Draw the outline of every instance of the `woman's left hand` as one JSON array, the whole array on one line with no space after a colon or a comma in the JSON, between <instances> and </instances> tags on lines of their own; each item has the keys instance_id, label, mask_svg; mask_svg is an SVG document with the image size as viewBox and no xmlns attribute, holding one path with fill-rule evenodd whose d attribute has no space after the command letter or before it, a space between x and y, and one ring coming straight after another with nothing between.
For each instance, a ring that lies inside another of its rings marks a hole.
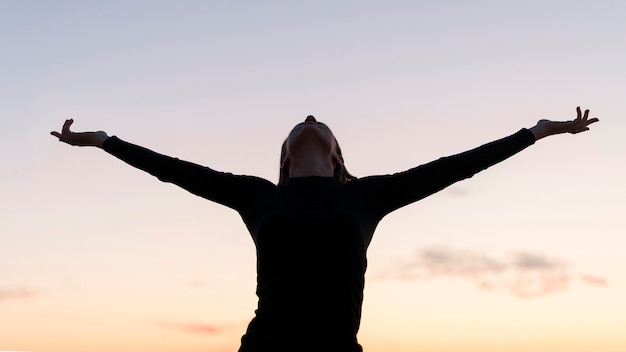
<instances>
[{"instance_id":1,"label":"woman's left hand","mask_svg":"<svg viewBox=\"0 0 626 352\"><path fill-rule=\"evenodd\" d=\"M556 134L567 133L575 134L589 130L589 125L600 120L596 118L588 119L589 110L585 110L584 114L582 114L580 107L577 107L577 115L576 119L569 121L552 121L543 119L538 122L537 125L529 129L535 136L536 140L548 136Z\"/></svg>"}]
</instances>

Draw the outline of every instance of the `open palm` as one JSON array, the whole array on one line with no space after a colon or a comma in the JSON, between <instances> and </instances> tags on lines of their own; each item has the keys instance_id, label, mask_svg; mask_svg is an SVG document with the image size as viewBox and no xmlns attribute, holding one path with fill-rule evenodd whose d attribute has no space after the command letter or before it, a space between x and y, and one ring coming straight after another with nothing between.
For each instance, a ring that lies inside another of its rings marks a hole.
<instances>
[{"instance_id":1,"label":"open palm","mask_svg":"<svg viewBox=\"0 0 626 352\"><path fill-rule=\"evenodd\" d=\"M101 147L103 142L109 137L104 131L90 132L74 132L70 131L70 127L73 123L73 119L67 119L62 128L61 133L54 131L50 134L60 139L59 141L67 143L74 146L94 146Z\"/></svg>"}]
</instances>

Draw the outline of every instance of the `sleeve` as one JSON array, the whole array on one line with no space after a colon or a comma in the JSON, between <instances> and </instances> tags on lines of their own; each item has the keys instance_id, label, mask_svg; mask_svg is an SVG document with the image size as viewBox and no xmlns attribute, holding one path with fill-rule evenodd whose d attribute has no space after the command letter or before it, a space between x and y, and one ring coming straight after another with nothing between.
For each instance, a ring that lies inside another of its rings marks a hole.
<instances>
[{"instance_id":1,"label":"sleeve","mask_svg":"<svg viewBox=\"0 0 626 352\"><path fill-rule=\"evenodd\" d=\"M137 168L147 172L162 181L175 184L196 195L229 207L241 212L246 210L256 195L263 190L275 186L270 182L261 178L221 172L202 166L158 153L122 140L115 136L111 136L103 144L103 149L110 154Z\"/></svg>"},{"instance_id":2,"label":"sleeve","mask_svg":"<svg viewBox=\"0 0 626 352\"><path fill-rule=\"evenodd\" d=\"M365 205L375 216L381 218L394 210L424 198L445 188L454 183L464 179L470 178L475 174L510 157L536 142L534 136L528 129L522 129L513 135L491 142L471 150L458 154L442 158L402 172L389 175L372 176L358 180Z\"/></svg>"}]
</instances>

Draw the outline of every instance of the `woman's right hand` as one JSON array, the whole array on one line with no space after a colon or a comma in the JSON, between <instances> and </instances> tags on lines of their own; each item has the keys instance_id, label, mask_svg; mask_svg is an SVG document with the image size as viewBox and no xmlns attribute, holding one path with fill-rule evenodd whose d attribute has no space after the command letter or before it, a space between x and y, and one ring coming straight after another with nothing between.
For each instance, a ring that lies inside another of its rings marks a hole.
<instances>
[{"instance_id":1,"label":"woman's right hand","mask_svg":"<svg viewBox=\"0 0 626 352\"><path fill-rule=\"evenodd\" d=\"M73 119L67 119L63 125L61 133L54 131L51 132L51 134L59 139L59 141L67 143L74 146L95 146L101 148L103 143L109 136L103 131L91 132L74 132L70 131L70 127L73 122Z\"/></svg>"}]
</instances>

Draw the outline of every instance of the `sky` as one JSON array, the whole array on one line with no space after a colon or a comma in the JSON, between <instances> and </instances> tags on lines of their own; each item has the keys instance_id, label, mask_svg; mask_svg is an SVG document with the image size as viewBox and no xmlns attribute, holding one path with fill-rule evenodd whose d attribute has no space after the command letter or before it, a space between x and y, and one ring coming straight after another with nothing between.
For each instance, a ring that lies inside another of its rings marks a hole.
<instances>
[{"instance_id":1,"label":"sky","mask_svg":"<svg viewBox=\"0 0 626 352\"><path fill-rule=\"evenodd\" d=\"M97 148L70 147L48 134L73 117L75 131L102 131L156 151L224 171L259 176L277 183L280 146L292 126L311 114L331 127L343 150L346 167L356 176L394 173L501 138L534 125L539 119L572 120L578 105L600 119L587 133L547 137L502 163L419 202L393 212L380 223L369 250L361 327L358 337L365 351L482 352L626 351L626 227L625 223L626 89L625 4L621 1L224 1L0 1L0 115L4 131L0 140L0 350L53 352L104 351L235 351L256 306L255 247L238 214L136 170Z\"/></svg>"}]
</instances>

